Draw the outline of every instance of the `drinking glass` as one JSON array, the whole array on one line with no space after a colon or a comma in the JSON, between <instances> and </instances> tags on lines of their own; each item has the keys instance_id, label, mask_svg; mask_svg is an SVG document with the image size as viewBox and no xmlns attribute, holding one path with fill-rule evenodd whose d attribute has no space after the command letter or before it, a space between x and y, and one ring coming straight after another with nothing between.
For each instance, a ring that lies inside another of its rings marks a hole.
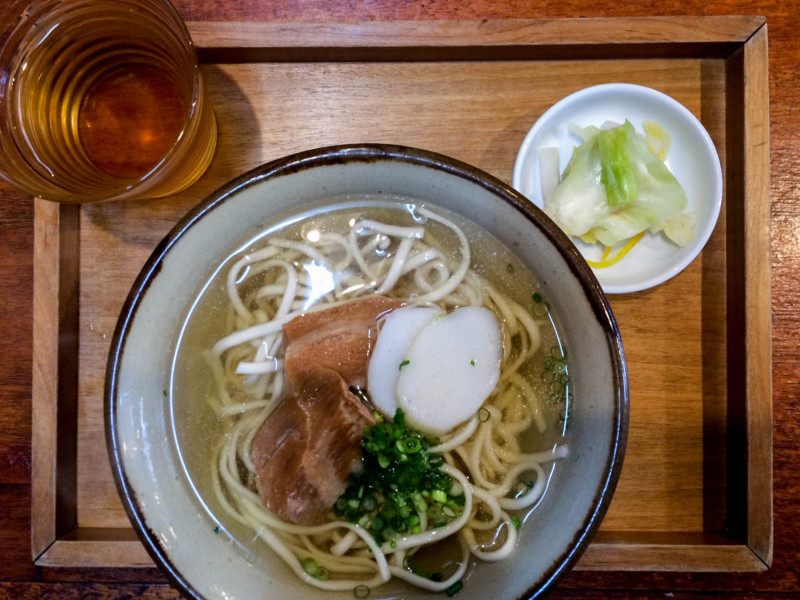
<instances>
[{"instance_id":1,"label":"drinking glass","mask_svg":"<svg viewBox=\"0 0 800 600\"><path fill-rule=\"evenodd\" d=\"M160 197L181 191L196 181L209 165L215 149L217 133L213 111L207 97L193 44L183 21L168 0L12 0L0 13L0 178L35 196L65 202L79 202Z\"/></svg>"}]
</instances>

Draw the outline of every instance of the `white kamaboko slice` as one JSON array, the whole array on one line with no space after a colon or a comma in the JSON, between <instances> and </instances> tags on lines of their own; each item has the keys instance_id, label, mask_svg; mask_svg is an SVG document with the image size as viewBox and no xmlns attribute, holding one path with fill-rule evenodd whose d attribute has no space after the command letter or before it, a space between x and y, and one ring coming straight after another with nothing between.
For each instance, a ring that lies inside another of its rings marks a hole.
<instances>
[{"instance_id":1,"label":"white kamaboko slice","mask_svg":"<svg viewBox=\"0 0 800 600\"><path fill-rule=\"evenodd\" d=\"M486 308L476 307L463 307L455 310L446 316L431 321L415 338L403 359L397 382L397 406L404 411L407 424L426 433L438 435L444 433L473 416L494 389L499 377L502 338L498 323L493 313Z\"/></svg>"},{"instance_id":2,"label":"white kamaboko slice","mask_svg":"<svg viewBox=\"0 0 800 600\"><path fill-rule=\"evenodd\" d=\"M438 307L404 307L391 312L386 318L380 330L368 367L368 387L371 398L377 410L389 418L393 418L397 408L396 388L401 365L412 342L423 329L438 316L445 314Z\"/></svg>"}]
</instances>

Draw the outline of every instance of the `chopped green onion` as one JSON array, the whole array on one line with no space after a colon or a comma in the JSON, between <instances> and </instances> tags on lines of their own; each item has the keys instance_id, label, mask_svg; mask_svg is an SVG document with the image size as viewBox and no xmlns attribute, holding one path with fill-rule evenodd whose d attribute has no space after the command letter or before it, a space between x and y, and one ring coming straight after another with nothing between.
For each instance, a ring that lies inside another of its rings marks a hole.
<instances>
[{"instance_id":1,"label":"chopped green onion","mask_svg":"<svg viewBox=\"0 0 800 600\"><path fill-rule=\"evenodd\" d=\"M400 440L396 442L397 449L401 452L405 454L412 454L418 452L422 449L422 443L420 439L416 437L409 436Z\"/></svg>"},{"instance_id":2,"label":"chopped green onion","mask_svg":"<svg viewBox=\"0 0 800 600\"><path fill-rule=\"evenodd\" d=\"M405 518L401 515L397 515L391 519L391 525L393 530L399 533L405 533L407 530L409 525Z\"/></svg>"},{"instance_id":3,"label":"chopped green onion","mask_svg":"<svg viewBox=\"0 0 800 600\"><path fill-rule=\"evenodd\" d=\"M536 292L538 293L534 293L532 297L535 304L533 311L536 316L543 316L547 315L550 311L550 304L544 300L540 293Z\"/></svg>"},{"instance_id":4,"label":"chopped green onion","mask_svg":"<svg viewBox=\"0 0 800 600\"><path fill-rule=\"evenodd\" d=\"M404 560L404 567L411 571L414 574L418 576L429 580L431 576L429 572L423 568L413 565Z\"/></svg>"},{"instance_id":5,"label":"chopped green onion","mask_svg":"<svg viewBox=\"0 0 800 600\"><path fill-rule=\"evenodd\" d=\"M521 520L517 517L513 517L511 521L513 526L516 530L520 530L522 524Z\"/></svg>"},{"instance_id":6,"label":"chopped green onion","mask_svg":"<svg viewBox=\"0 0 800 600\"><path fill-rule=\"evenodd\" d=\"M215 534L219 534L221 530L219 526L215 526L213 530L213 531Z\"/></svg>"},{"instance_id":7,"label":"chopped green onion","mask_svg":"<svg viewBox=\"0 0 800 600\"><path fill-rule=\"evenodd\" d=\"M434 479L433 483L433 487L438 490L441 490L445 492L449 492L452 488L453 484L453 480L447 476L441 476Z\"/></svg>"},{"instance_id":8,"label":"chopped green onion","mask_svg":"<svg viewBox=\"0 0 800 600\"><path fill-rule=\"evenodd\" d=\"M433 490L431 494L431 498L435 501L441 503L445 503L447 500L447 495L444 491L436 489L438 490Z\"/></svg>"},{"instance_id":9,"label":"chopped green onion","mask_svg":"<svg viewBox=\"0 0 800 600\"><path fill-rule=\"evenodd\" d=\"M398 409L393 419L365 428L362 443L362 458L363 468L358 475L351 475L348 486L334 505L334 514L351 523L357 523L369 531L378 544L393 543L397 537L408 532L421 533L420 515L427 513L430 528L442 526L461 513L465 498L453 492L453 500L448 496L454 488L454 480L440 469L444 463L442 455L427 452L432 442L421 433L407 428L403 412ZM463 495L463 489L459 486L454 491ZM443 512L442 505L448 506L447 515Z\"/></svg>"},{"instance_id":10,"label":"chopped green onion","mask_svg":"<svg viewBox=\"0 0 800 600\"><path fill-rule=\"evenodd\" d=\"M399 369L403 369L401 368L409 364L411 362L407 359L405 360L403 360L399 365Z\"/></svg>"},{"instance_id":11,"label":"chopped green onion","mask_svg":"<svg viewBox=\"0 0 800 600\"><path fill-rule=\"evenodd\" d=\"M452 597L458 593L463 589L464 585L463 580L458 580L453 584L446 589L445 592L448 597Z\"/></svg>"},{"instance_id":12,"label":"chopped green onion","mask_svg":"<svg viewBox=\"0 0 800 600\"><path fill-rule=\"evenodd\" d=\"M470 360L470 362L471 366L475 366L476 365L476 361L474 359Z\"/></svg>"},{"instance_id":13,"label":"chopped green onion","mask_svg":"<svg viewBox=\"0 0 800 600\"><path fill-rule=\"evenodd\" d=\"M365 585L359 585L354 588L353 593L355 597L361 600L365 599L369 596L370 592L370 588Z\"/></svg>"},{"instance_id":14,"label":"chopped green onion","mask_svg":"<svg viewBox=\"0 0 800 600\"><path fill-rule=\"evenodd\" d=\"M487 422L490 419L491 415L489 411L485 407L481 407L478 412L479 421L483 423Z\"/></svg>"},{"instance_id":15,"label":"chopped green onion","mask_svg":"<svg viewBox=\"0 0 800 600\"><path fill-rule=\"evenodd\" d=\"M512 274L515 272L515 268L513 264L511 263L507 263L506 268L507 272Z\"/></svg>"},{"instance_id":16,"label":"chopped green onion","mask_svg":"<svg viewBox=\"0 0 800 600\"><path fill-rule=\"evenodd\" d=\"M559 417L559 428L566 423L566 417L570 407L571 389L568 363L567 358L567 350L558 342L545 355L542 360L543 371L541 378L547 389L546 403L552 406L561 405L564 418Z\"/></svg>"},{"instance_id":17,"label":"chopped green onion","mask_svg":"<svg viewBox=\"0 0 800 600\"><path fill-rule=\"evenodd\" d=\"M302 565L304 572L311 576L316 576L319 567L314 559L309 557L302 560Z\"/></svg>"},{"instance_id":18,"label":"chopped green onion","mask_svg":"<svg viewBox=\"0 0 800 600\"><path fill-rule=\"evenodd\" d=\"M327 568L323 566L319 566L315 577L319 580L323 581L327 581L330 577L330 572Z\"/></svg>"}]
</instances>

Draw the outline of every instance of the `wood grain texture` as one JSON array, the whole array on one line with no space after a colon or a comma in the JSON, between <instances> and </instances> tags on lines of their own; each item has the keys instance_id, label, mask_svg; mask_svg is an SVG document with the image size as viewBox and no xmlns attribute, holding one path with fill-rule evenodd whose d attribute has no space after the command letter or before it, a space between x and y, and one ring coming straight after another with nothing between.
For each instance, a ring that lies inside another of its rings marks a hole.
<instances>
[{"instance_id":1,"label":"wood grain texture","mask_svg":"<svg viewBox=\"0 0 800 600\"><path fill-rule=\"evenodd\" d=\"M59 253L57 247L59 239L57 204L39 202L37 228L34 243L34 255L38 264L37 285L33 292L34 312L37 316L34 326L33 352L35 357L32 367L34 374L32 387L32 420L38 423L32 434L31 447L36 449L33 459L35 476L32 481L33 496L38 499L31 509L32 531L32 551L35 557L56 539L56 499L55 488L57 461L55 433L57 425L57 404L51 400L58 397L58 295L52 293L58 286ZM34 403L33 398L42 400Z\"/></svg>"},{"instance_id":2,"label":"wood grain texture","mask_svg":"<svg viewBox=\"0 0 800 600\"><path fill-rule=\"evenodd\" d=\"M31 352L32 326L30 301L33 284L33 242L30 229L33 217L33 207L29 199L20 193L11 191L0 182L0 223L0 271L4 281L13 286L0 295L0 322L5 330L0 338L0 425L0 484L29 484L31 474L31 451L30 446L31 426L31 409L29 400L31 384Z\"/></svg>"},{"instance_id":3,"label":"wood grain texture","mask_svg":"<svg viewBox=\"0 0 800 600\"><path fill-rule=\"evenodd\" d=\"M800 45L796 32L796 17L800 10L799 1L689 0L626 4L607 1L568 0L532 2L497 0L478 0L468 3L451 0L403 2L388 0L355 3L349 0L265 2L258 0L175 0L179 10L186 20L199 21L357 22L366 21L450 19L595 17L614 16L759 14L767 16L770 40L770 124L772 279L772 357L774 428L773 450L774 467L775 554L771 570L759 575L663 573L575 572L551 596L557 598L694 598L707 597L754 598L795 598L800 592L800 562L795 541L800 535L800 477L797 472L800 456L800 356L797 342L800 325L800 149L800 117L797 108L800 86L795 67L800 63ZM0 415L4 427L0 437L0 482L27 480L30 470L30 367L31 363L33 210L30 200L0 182L0 277L5 285L0 301L0 365L4 384L0 387ZM6 486L0 496L0 508L18 516L0 522L0 541L4 550L0 578L34 580L40 576L30 560L30 550L6 552L9 544L27 544L29 521L25 514L30 495L27 485ZM178 595L166 586L77 583L61 584L16 582L0 584L0 596L18 598L139 597L174 598ZM73 570L48 570L50 579L78 579ZM82 572L81 581L91 581L93 572L100 582L107 578L101 569ZM114 570L135 582L138 571Z\"/></svg>"},{"instance_id":4,"label":"wood grain texture","mask_svg":"<svg viewBox=\"0 0 800 600\"><path fill-rule=\"evenodd\" d=\"M609 39L651 45L658 42L685 44L718 42L727 45L742 44L766 21L763 17L738 15L697 18L647 17L621 18L610 21L603 20L603 27L598 28L598 20L589 18L555 19L513 19L485 20L362 22L342 25L338 23L293 23L291 27L279 22L222 23L195 21L187 23L197 48L235 47L252 48L342 47L342 35L347 39L347 46L374 48L398 46L404 48L423 46L437 48L444 45L457 47L532 46L551 44L568 45L572 43L606 43ZM480 34L480 41L476 41L476 33Z\"/></svg>"},{"instance_id":5,"label":"wood grain texture","mask_svg":"<svg viewBox=\"0 0 800 600\"><path fill-rule=\"evenodd\" d=\"M746 299L747 330L745 340L747 349L746 382L749 396L756 401L747 404L748 430L765 430L761 423L772 423L772 378L764 373L763 366L771 363L771 274L769 257L757 249L768 247L770 236L770 203L757 201L746 204L745 221L745 254L747 261L745 276L751 291ZM761 28L744 48L745 96L745 137L746 157L745 193L747 198L766 199L769 193L769 134L767 83L768 74L763 68L768 50L766 28ZM772 480L767 474L772 468L772 443L771 428L766 428L765 434L748 438L748 520L748 539L753 549L768 566L772 560L773 513L771 502L763 502L765 498L772 498L773 489Z\"/></svg>"},{"instance_id":6,"label":"wood grain texture","mask_svg":"<svg viewBox=\"0 0 800 600\"><path fill-rule=\"evenodd\" d=\"M695 56L700 45L720 58L728 55L764 23L763 17L726 16L681 19L657 17L621 18L612 21L592 19L540 19L535 21L516 19L470 21L409 21L342 23L294 23L290 26L279 23L233 23L220 25L193 21L189 26L202 58L208 57L217 62L235 62L256 52L259 59L275 61L314 61L319 49L325 50L325 61L452 60L539 59L590 59L596 57L598 46L610 57L666 57Z\"/></svg>"},{"instance_id":7,"label":"wood grain texture","mask_svg":"<svg viewBox=\"0 0 800 600\"><path fill-rule=\"evenodd\" d=\"M18 600L64 600L94 598L108 598L148 600L176 600L182 597L177 591L165 585L139 584L75 583L29 583L17 582L15 583L0 583L0 597Z\"/></svg>"},{"instance_id":8,"label":"wood grain texture","mask_svg":"<svg viewBox=\"0 0 800 600\"><path fill-rule=\"evenodd\" d=\"M38 558L36 564L42 567L72 567L78 565L83 569L138 568L152 568L154 563L142 545L135 539L131 539L130 530L123 531L118 534L112 529L103 529L102 531L114 537L110 540L98 539L87 539L83 536L73 539L60 539L49 546ZM79 528L79 532L85 531Z\"/></svg>"},{"instance_id":9,"label":"wood grain texture","mask_svg":"<svg viewBox=\"0 0 800 600\"><path fill-rule=\"evenodd\" d=\"M196 186L168 203L107 204L84 207L81 217L79 386L77 520L82 527L125 527L127 523L107 464L96 461L105 449L102 411L105 358L119 310L134 278L156 243L197 199L235 174L258 164L308 147L361 141L398 142L438 151L476 165L509 182L515 153L537 113L576 88L618 78L664 89L700 115L702 86L720 88L723 73L697 61L606 61L602 71L584 62L410 63L344 64L261 64L209 65L206 72L211 97L227 99L216 107L220 132L218 156L209 172ZM703 369L703 356L724 353L724 336L718 335L716 344L704 340L701 329L719 330L724 324L724 313L703 315L702 303L725 304L718 287L707 297L697 293L708 270L703 259L666 284L646 293L613 298L612 303L628 352L632 405L628 455L615 498L602 529L640 531L699 531L723 527L724 506L711 507L718 516L715 526L704 523L709 499L717 496L704 479L703 415L719 399L705 394L703 388L721 389L720 373ZM720 228L707 256L711 257L717 244L724 243L724 230ZM680 344L661 335L669 327L676 329ZM546 91L539 86L542 79L551 82ZM397 123L417 123L406 131ZM503 111L498 111L497 97L502 98ZM355 100L343 105L341 97Z\"/></svg>"},{"instance_id":10,"label":"wood grain texture","mask_svg":"<svg viewBox=\"0 0 800 600\"><path fill-rule=\"evenodd\" d=\"M177 591L165 585L141 584L85 583L30 583L13 582L0 584L0 597L22 600L74 600L90 598L108 598L148 600L176 600L182 597ZM591 591L559 589L551 593L548 598L563 600L688 600L697 597L693 594L666 592ZM780 594L736 593L725 596L731 600L791 600L792 596Z\"/></svg>"},{"instance_id":11,"label":"wood grain texture","mask_svg":"<svg viewBox=\"0 0 800 600\"><path fill-rule=\"evenodd\" d=\"M78 207L66 207L62 210L56 204L39 200L36 204L35 214L34 255L35 259L32 412L33 429L31 442L33 463L32 494L32 552L37 556L59 536L74 526L76 519L75 495L77 482L76 459L77 438L74 433L77 427L76 414L77 395L78 301Z\"/></svg>"},{"instance_id":12,"label":"wood grain texture","mask_svg":"<svg viewBox=\"0 0 800 600\"><path fill-rule=\"evenodd\" d=\"M742 59L729 68L723 59L605 60L601 65L579 61L494 60L490 61L330 62L329 46L319 47L310 62L267 61L257 45L234 64L206 64L205 72L212 98L225 98L217 107L221 136L219 159L204 180L213 183L216 167L226 173L265 161L260 139L277 140L270 148L275 157L299 150L293 136L318 145L360 141L365 131L417 140L416 144L464 159L508 180L515 150L533 117L575 88L612 79L640 82L667 91L703 118L731 172L728 188L739 192L700 259L680 276L652 291L612 299L628 352L634 415L627 461L616 497L600 531L616 533L584 556L577 569L743 571L764 570L764 564L746 545L745 508L769 513L770 496L756 496L748 504L744 486L734 487L726 464L741 472L746 439L734 440L739 453L725 453L735 436L726 436L734 401L744 414L745 392L727 400L727 349L736 346L745 357L744 340L738 326L726 327L726 307L744 286L744 262L735 262L735 280L726 287L726 250L743 254L744 224L743 159L736 152L726 161L727 136L744 137L744 128L726 107L726 96L744 111ZM130 283L152 247L186 209L177 197L168 202L86 206L80 212L81 307L79 333L77 507L79 529L71 539L60 539L38 558L38 564L49 567L149 565L137 541L113 537L112 531L124 531L126 524L108 468L97 468L96 458L105 448L101 414L104 359L110 331ZM349 27L325 26L329 44L346 51ZM664 532L695 532L694 540L665 541ZM718 543L704 539L705 533L726 531L730 538ZM103 540L91 539L81 532L100 528L107 533ZM589 39L589 46L614 58L618 53ZM431 23L413 30L430 32L450 24ZM663 535L662 539L638 540L645 531ZM254 26L248 44L263 40ZM410 35L395 36L393 44L405 44ZM419 130L405 130L404 123L419 123ZM541 89L541 80L553 81L553 87ZM734 224L734 235L727 236L727 222ZM494 141L489 153L482 139ZM463 106L462 115L453 113L453 106ZM764 240L757 253L766 257ZM183 196L196 199L194 188ZM284 35L295 26L281 26Z\"/></svg>"},{"instance_id":13,"label":"wood grain texture","mask_svg":"<svg viewBox=\"0 0 800 600\"><path fill-rule=\"evenodd\" d=\"M703 118L725 157L725 72L722 60L605 60L599 70L594 63L537 61L370 63L329 63L327 48L322 48L315 63L261 63L261 54L234 65L206 65L211 96L226 99L216 104L221 135L219 157L203 184L213 183L215 169L225 174L216 185L262 160L261 138L277 140L270 149L277 157L308 146L292 147L299 133L304 144L319 135L316 145L360 141L364 131L419 138L419 145L464 159L508 180L515 150L534 116L575 88L611 80L633 81L665 90ZM627 462L616 498L601 531L624 532L718 531L734 518L725 511L724 451L704 437L707 432L725 430L725 348L742 340L725 342L725 286L716 285L725 272L726 221L742 222L739 213L724 220L701 258L677 278L653 291L612 300L626 343L636 409ZM38 564L49 567L150 565L140 546L128 536L112 536L127 525L108 469L98 465L96 457L103 454L102 389L109 334L130 283L156 242L187 209L178 197L159 202L94 205L81 208L79 223L59 226L81 248L79 253L55 246L56 263L80 278L80 320L77 331L80 368L76 401L78 433L77 497L62 504L69 518L77 511L77 535L58 540L39 556ZM577 568L604 570L612 566L622 569L757 570L764 567L745 546L695 548L655 541L630 543L624 535L586 555ZM327 27L331 37L338 30L340 43L347 42L346 28ZM99 528L107 534L101 540L81 533ZM45 311L36 323L62 322ZM75 213L71 207L56 215L60 223ZM193 188L182 196L189 201L203 196ZM742 248L740 235L727 245L734 250ZM419 131L397 126L412 121L420 125ZM498 145L489 153L481 141L486 139ZM538 81L554 81L554 86L542 90ZM662 334L669 329L679 345ZM728 187L744 189L735 178ZM225 149L226 132L234 149ZM73 472L68 465L55 473ZM485 133L476 138L477 123ZM463 105L461 117L452 110ZM731 130L742 131L735 121Z\"/></svg>"},{"instance_id":14,"label":"wood grain texture","mask_svg":"<svg viewBox=\"0 0 800 600\"><path fill-rule=\"evenodd\" d=\"M14 579L23 580L37 578L39 570L32 562L29 551L30 527L30 486L25 484L10 484L0 483L0 544L3 560L0 560L0 581Z\"/></svg>"}]
</instances>

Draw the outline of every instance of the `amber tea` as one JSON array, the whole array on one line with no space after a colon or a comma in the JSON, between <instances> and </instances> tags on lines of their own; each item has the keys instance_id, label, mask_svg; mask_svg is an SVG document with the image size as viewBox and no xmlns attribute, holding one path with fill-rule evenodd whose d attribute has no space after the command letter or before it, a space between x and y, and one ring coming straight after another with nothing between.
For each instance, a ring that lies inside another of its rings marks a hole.
<instances>
[{"instance_id":1,"label":"amber tea","mask_svg":"<svg viewBox=\"0 0 800 600\"><path fill-rule=\"evenodd\" d=\"M12 4L16 13L7 28L0 56L0 175L11 183L38 196L63 201L83 201L162 196L185 189L203 173L211 160L216 142L216 125L205 95L196 56L188 32L172 6L165 0L127 0L103 2L86 0L29 0Z\"/></svg>"}]
</instances>

